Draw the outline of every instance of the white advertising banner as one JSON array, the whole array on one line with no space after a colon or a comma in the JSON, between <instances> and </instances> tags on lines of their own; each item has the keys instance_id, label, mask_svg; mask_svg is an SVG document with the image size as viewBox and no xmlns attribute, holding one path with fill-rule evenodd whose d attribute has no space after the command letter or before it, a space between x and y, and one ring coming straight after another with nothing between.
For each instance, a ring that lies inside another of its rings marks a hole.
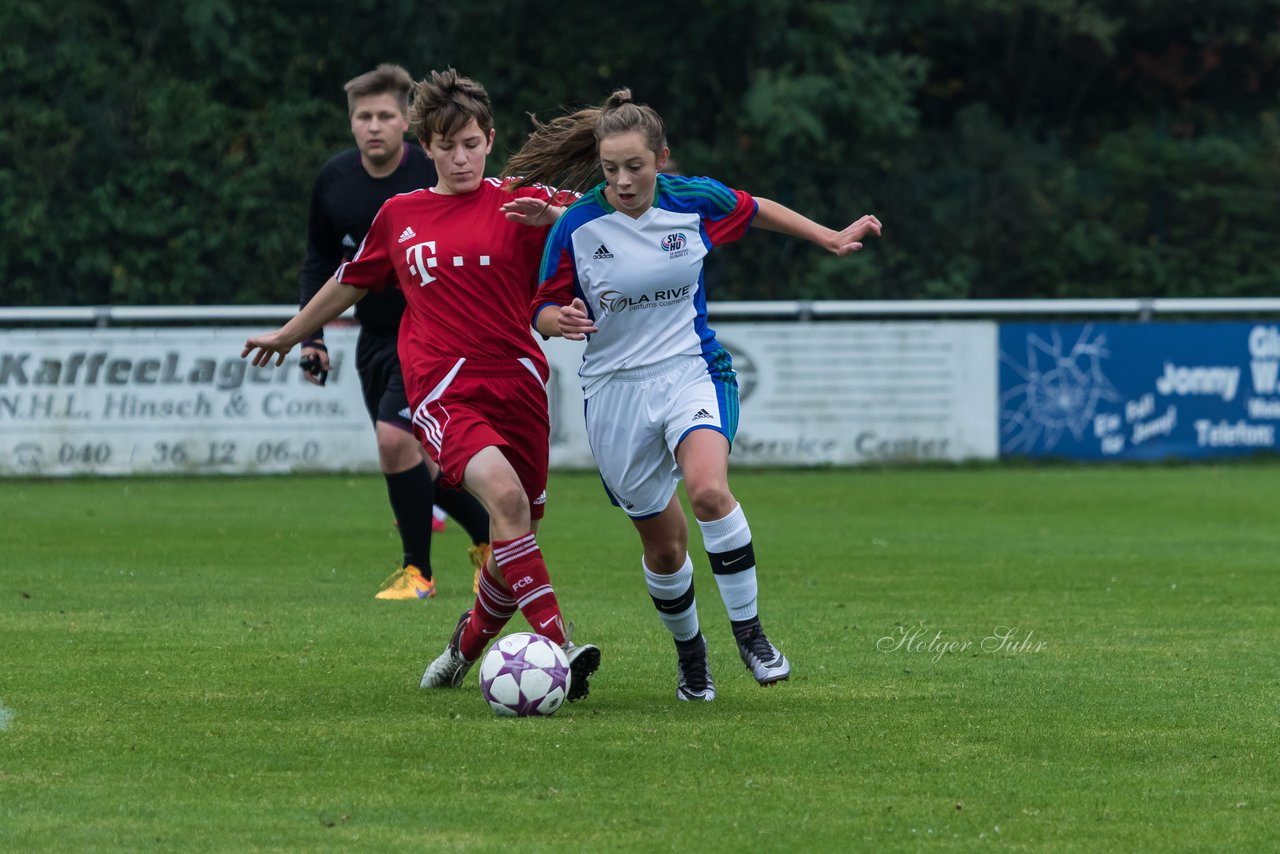
<instances>
[{"instance_id":1,"label":"white advertising banner","mask_svg":"<svg viewBox=\"0 0 1280 854\"><path fill-rule=\"evenodd\" d=\"M30 475L216 473L277 473L308 470L377 470L375 437L362 400L355 365L356 328L334 328L325 335L333 367L324 388L305 381L296 348L281 367L255 368L239 357L244 341L253 330L232 328L41 330L0 332L0 475Z\"/></svg>"},{"instance_id":2,"label":"white advertising banner","mask_svg":"<svg viewBox=\"0 0 1280 854\"><path fill-rule=\"evenodd\" d=\"M0 476L246 473L347 470L377 471L376 447L355 371L356 328L330 327L326 336L333 368L323 389L304 381L295 349L282 367L254 368L238 357L249 328L0 330ZM733 456L735 465L802 466L996 458L996 325L992 323L791 323L715 324L720 341L732 352L740 383L741 421ZM555 339L544 344L551 366L552 468L592 468L577 374L582 344Z\"/></svg>"},{"instance_id":3,"label":"white advertising banner","mask_svg":"<svg viewBox=\"0 0 1280 854\"><path fill-rule=\"evenodd\" d=\"M997 325L993 322L832 322L810 323L773 322L769 323L713 323L719 341L732 353L740 387L741 418L732 456L735 465L776 466L854 465L922 461L993 459L997 457ZM582 344L557 340L544 344L552 365L552 466L592 466L582 421L582 401L577 379Z\"/></svg>"}]
</instances>

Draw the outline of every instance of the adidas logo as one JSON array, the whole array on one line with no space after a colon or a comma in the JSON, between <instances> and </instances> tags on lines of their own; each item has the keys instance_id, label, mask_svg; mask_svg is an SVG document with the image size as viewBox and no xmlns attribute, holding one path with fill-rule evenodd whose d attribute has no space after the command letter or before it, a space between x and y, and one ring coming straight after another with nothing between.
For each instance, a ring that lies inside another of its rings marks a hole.
<instances>
[{"instance_id":1,"label":"adidas logo","mask_svg":"<svg viewBox=\"0 0 1280 854\"><path fill-rule=\"evenodd\" d=\"M595 260L611 259L615 257L608 249L606 245L602 244L594 251L593 258Z\"/></svg>"},{"instance_id":2,"label":"adidas logo","mask_svg":"<svg viewBox=\"0 0 1280 854\"><path fill-rule=\"evenodd\" d=\"M692 420L710 419L714 417L704 408L698 411L693 417Z\"/></svg>"},{"instance_id":3,"label":"adidas logo","mask_svg":"<svg viewBox=\"0 0 1280 854\"><path fill-rule=\"evenodd\" d=\"M415 233L411 227L407 227L401 234L398 240L398 243L403 243L417 235Z\"/></svg>"},{"instance_id":4,"label":"adidas logo","mask_svg":"<svg viewBox=\"0 0 1280 854\"><path fill-rule=\"evenodd\" d=\"M356 242L351 234L345 234L340 244L345 248L350 249L356 248Z\"/></svg>"}]
</instances>

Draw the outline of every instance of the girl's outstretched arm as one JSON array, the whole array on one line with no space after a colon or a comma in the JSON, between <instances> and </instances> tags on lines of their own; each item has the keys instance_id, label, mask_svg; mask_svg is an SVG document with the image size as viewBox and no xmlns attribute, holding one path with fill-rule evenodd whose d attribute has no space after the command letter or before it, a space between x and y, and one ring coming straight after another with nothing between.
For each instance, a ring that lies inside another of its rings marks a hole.
<instances>
[{"instance_id":1,"label":"girl's outstretched arm","mask_svg":"<svg viewBox=\"0 0 1280 854\"><path fill-rule=\"evenodd\" d=\"M812 242L841 257L862 249L862 238L869 234L876 236L881 235L881 223L874 215L867 215L860 218L839 232L825 227L778 203L764 198L757 197L757 214L753 222L755 226Z\"/></svg>"},{"instance_id":2,"label":"girl's outstretched arm","mask_svg":"<svg viewBox=\"0 0 1280 854\"><path fill-rule=\"evenodd\" d=\"M288 351L308 335L339 316L367 294L366 290L343 284L332 276L307 304L294 317L278 330L248 338L240 356L250 359L255 366L266 366L274 357L276 365L282 364Z\"/></svg>"}]
</instances>

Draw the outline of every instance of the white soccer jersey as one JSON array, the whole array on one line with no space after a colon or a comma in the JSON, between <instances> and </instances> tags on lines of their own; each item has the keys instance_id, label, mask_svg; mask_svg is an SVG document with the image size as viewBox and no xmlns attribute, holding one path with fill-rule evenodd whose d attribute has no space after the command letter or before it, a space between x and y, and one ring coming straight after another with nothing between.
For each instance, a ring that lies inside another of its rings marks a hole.
<instances>
[{"instance_id":1,"label":"white soccer jersey","mask_svg":"<svg viewBox=\"0 0 1280 854\"><path fill-rule=\"evenodd\" d=\"M533 303L533 319L547 304L566 305L576 296L582 298L599 332L589 336L580 373L585 396L589 397L617 371L654 364L679 355L701 355L710 362L719 346L707 323L702 261L714 246L735 241L745 233L758 207L753 197L708 178L688 178L658 174L655 204L637 219L615 210L605 198L603 183L564 213L550 233L543 257L539 289Z\"/></svg>"}]
</instances>

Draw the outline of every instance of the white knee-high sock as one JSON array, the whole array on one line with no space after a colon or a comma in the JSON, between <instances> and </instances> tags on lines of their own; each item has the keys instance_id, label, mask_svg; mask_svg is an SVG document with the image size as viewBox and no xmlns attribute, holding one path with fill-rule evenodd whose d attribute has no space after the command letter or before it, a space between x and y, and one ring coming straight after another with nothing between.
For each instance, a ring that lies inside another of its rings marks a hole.
<instances>
[{"instance_id":1,"label":"white knee-high sock","mask_svg":"<svg viewBox=\"0 0 1280 854\"><path fill-rule=\"evenodd\" d=\"M698 634L699 628L693 582L693 563L687 554L683 566L673 574L663 575L652 572L642 560L647 587L661 619L677 641L690 640Z\"/></svg>"},{"instance_id":2,"label":"white knee-high sock","mask_svg":"<svg viewBox=\"0 0 1280 854\"><path fill-rule=\"evenodd\" d=\"M734 621L751 620L757 618L757 595L756 563L749 526L740 504L724 518L710 522L699 522L706 550L710 559L715 579L730 619Z\"/></svg>"}]
</instances>

